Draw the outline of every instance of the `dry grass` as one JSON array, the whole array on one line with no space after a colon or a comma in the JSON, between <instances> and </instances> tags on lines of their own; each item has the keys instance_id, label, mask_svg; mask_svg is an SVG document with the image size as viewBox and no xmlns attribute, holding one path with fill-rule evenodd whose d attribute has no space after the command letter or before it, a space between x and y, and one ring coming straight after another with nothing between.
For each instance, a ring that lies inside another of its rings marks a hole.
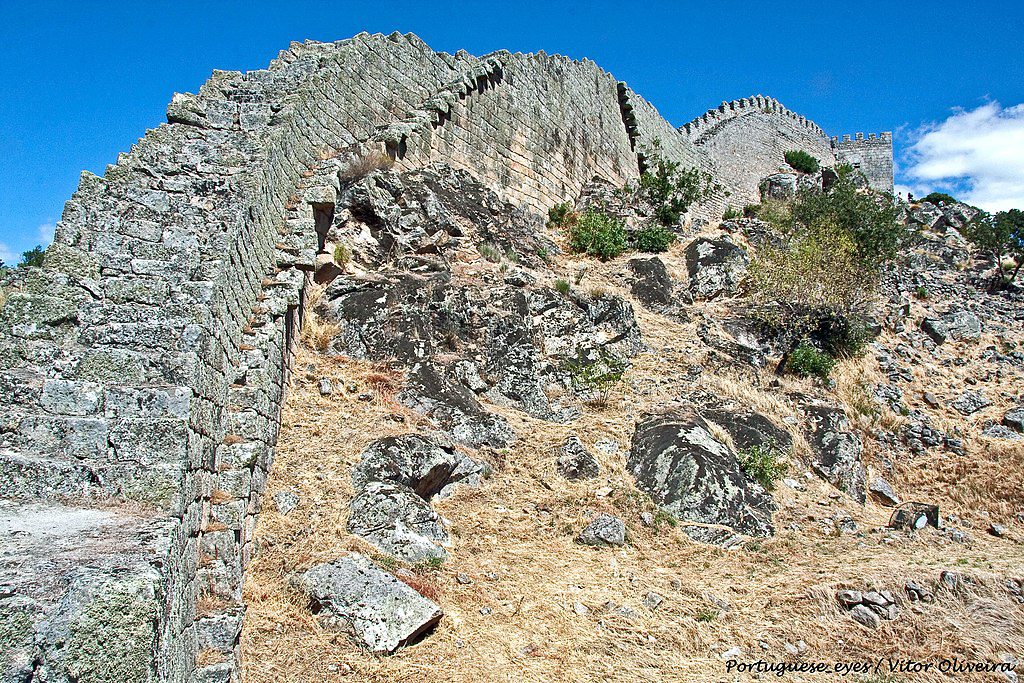
<instances>
[{"instance_id":1,"label":"dry grass","mask_svg":"<svg viewBox=\"0 0 1024 683\"><path fill-rule=\"evenodd\" d=\"M357 179L362 177L375 170L386 169L391 168L395 161L388 155L382 151L376 150L368 150L353 159L341 170L339 174L342 179Z\"/></svg>"},{"instance_id":2,"label":"dry grass","mask_svg":"<svg viewBox=\"0 0 1024 683\"><path fill-rule=\"evenodd\" d=\"M625 460L634 423L644 412L661 410L696 387L753 407L791 430L798 458L808 455L806 440L784 419L798 416L786 393L822 391L803 380L783 378L781 387L768 388L769 376L727 371L690 374L689 367L708 364L708 350L696 338L696 322L669 320L636 306L636 315L651 351L640 355L605 408L587 407L573 424L550 424L497 405L487 408L506 417L522 438L507 450L478 454L495 464L495 473L478 489L464 488L434 506L449 522L453 540L450 560L437 571L398 571L403 580L438 601L446 613L437 630L424 641L386 658L369 654L340 633L322 627L287 580L291 574L354 549L380 559L370 546L346 533L351 470L363 448L375 438L425 428L424 419L392 401L393 369L301 350L288 401L266 496L285 489L298 491L303 503L286 518L265 507L257 528L258 553L251 564L244 592L247 610L242 646L248 682L336 680L340 671L359 681L713 681L752 680L727 674L719 653L738 644L746 659L844 661L886 657L996 659L1001 652L1024 652L1024 609L1002 588L1003 577L1019 575L1024 558L1018 538L994 539L977 529L972 544L956 544L930 527L912 537L882 531L891 511L871 503L860 507L817 479L803 479L806 491L777 488L776 536L729 551L692 542L673 525L645 526L640 515L655 511L649 499L637 493ZM1009 516L1024 489L1024 458L1019 450L973 438L965 459L943 451L913 463L897 463L896 486L965 515L969 507ZM833 592L845 588L889 588L900 597L902 616L871 633L840 612ZM861 414L864 388L879 379L876 363L865 358L840 365L836 389L870 448L879 448L869 431L896 418ZM602 440L619 444L614 454L592 449L602 465L599 479L574 483L555 476L556 451L568 434L577 434L589 447ZM630 541L620 550L578 546L573 539L591 517L603 510L626 520ZM620 274L622 262L592 265L587 284L627 297ZM901 587L908 578L935 590L939 600L929 605L907 604ZM970 575L975 582L956 594L937 587L939 572L948 567ZM836 513L854 517L863 535L835 534L829 521ZM353 389L321 397L315 383L321 376ZM788 656L783 644L802 640L808 645L802 657ZM682 267L678 244L664 258L671 272ZM653 591L665 598L655 611L643 606L644 596ZM610 601L633 610L635 617L602 607ZM904 679L927 682L947 679L931 674ZM359 401L359 392L374 391L374 401ZM465 586L454 579L461 572L473 580ZM956 680L994 680L964 675Z\"/></svg>"}]
</instances>

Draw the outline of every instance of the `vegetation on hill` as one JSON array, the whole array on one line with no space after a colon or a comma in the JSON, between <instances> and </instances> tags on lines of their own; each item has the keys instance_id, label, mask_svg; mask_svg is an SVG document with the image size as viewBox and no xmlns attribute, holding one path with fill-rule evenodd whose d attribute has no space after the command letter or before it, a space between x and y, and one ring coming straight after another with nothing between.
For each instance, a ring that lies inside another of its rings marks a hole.
<instances>
[{"instance_id":1,"label":"vegetation on hill","mask_svg":"<svg viewBox=\"0 0 1024 683\"><path fill-rule=\"evenodd\" d=\"M639 196L654 205L656 218L664 226L673 226L678 224L681 217L693 204L710 196L717 188L710 174L695 168L685 168L680 163L668 160L662 155L660 141L656 140L644 150L643 157L648 169L641 174L638 189Z\"/></svg>"},{"instance_id":2,"label":"vegetation on hill","mask_svg":"<svg viewBox=\"0 0 1024 683\"><path fill-rule=\"evenodd\" d=\"M791 150L784 153L785 162L796 170L805 173L812 174L817 172L820 167L819 161L808 153L801 150Z\"/></svg>"},{"instance_id":3,"label":"vegetation on hill","mask_svg":"<svg viewBox=\"0 0 1024 683\"><path fill-rule=\"evenodd\" d=\"M957 200L949 194L938 192L933 192L924 197L922 201L937 205L945 203L952 204L957 203Z\"/></svg>"},{"instance_id":4,"label":"vegetation on hill","mask_svg":"<svg viewBox=\"0 0 1024 683\"><path fill-rule=\"evenodd\" d=\"M993 290L1004 289L1015 280L1024 264L1024 211L1017 209L999 212L993 215L983 213L967 224L963 231L966 237L981 251L991 257L996 265L996 269L991 286Z\"/></svg>"}]
</instances>

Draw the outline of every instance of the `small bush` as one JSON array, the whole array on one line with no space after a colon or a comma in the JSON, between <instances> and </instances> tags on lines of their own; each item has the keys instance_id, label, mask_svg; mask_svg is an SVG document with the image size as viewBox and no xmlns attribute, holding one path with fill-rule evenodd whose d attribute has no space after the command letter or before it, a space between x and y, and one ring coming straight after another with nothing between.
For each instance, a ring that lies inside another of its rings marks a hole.
<instances>
[{"instance_id":1,"label":"small bush","mask_svg":"<svg viewBox=\"0 0 1024 683\"><path fill-rule=\"evenodd\" d=\"M644 160L648 167L640 176L638 191L641 196L655 206L655 217L664 226L675 226L691 205L708 197L721 188L714 183L710 174L695 168L683 168L680 163L667 160L662 156L660 140L655 140L653 144L643 152Z\"/></svg>"},{"instance_id":2,"label":"small bush","mask_svg":"<svg viewBox=\"0 0 1024 683\"><path fill-rule=\"evenodd\" d=\"M375 170L392 168L394 161L390 156L380 151L370 151L353 158L339 173L341 180L352 180L360 178Z\"/></svg>"},{"instance_id":3,"label":"small bush","mask_svg":"<svg viewBox=\"0 0 1024 683\"><path fill-rule=\"evenodd\" d=\"M19 266L24 267L28 266L41 267L43 264L44 254L44 250L41 246L37 246L24 252Z\"/></svg>"},{"instance_id":4,"label":"small bush","mask_svg":"<svg viewBox=\"0 0 1024 683\"><path fill-rule=\"evenodd\" d=\"M660 226L649 226L635 232L632 237L633 246L639 251L647 253L660 253L666 251L671 244L676 240L676 235L667 228Z\"/></svg>"},{"instance_id":5,"label":"small bush","mask_svg":"<svg viewBox=\"0 0 1024 683\"><path fill-rule=\"evenodd\" d=\"M744 213L730 206L724 211L722 218L723 221L734 220L743 217Z\"/></svg>"},{"instance_id":6,"label":"small bush","mask_svg":"<svg viewBox=\"0 0 1024 683\"><path fill-rule=\"evenodd\" d=\"M783 453L773 444L762 444L753 447L741 450L738 455L739 464L745 473L760 484L767 490L773 490L776 484L785 474L787 467Z\"/></svg>"},{"instance_id":7,"label":"small bush","mask_svg":"<svg viewBox=\"0 0 1024 683\"><path fill-rule=\"evenodd\" d=\"M801 150L791 150L786 152L784 156L786 163L796 170L805 173L812 174L817 172L820 167L819 161L811 155Z\"/></svg>"},{"instance_id":8,"label":"small bush","mask_svg":"<svg viewBox=\"0 0 1024 683\"><path fill-rule=\"evenodd\" d=\"M835 365L835 360L828 354L819 350L804 340L791 351L786 364L786 370L794 374L805 377L813 376L824 380L828 378Z\"/></svg>"},{"instance_id":9,"label":"small bush","mask_svg":"<svg viewBox=\"0 0 1024 683\"><path fill-rule=\"evenodd\" d=\"M917 299L924 300L928 298L928 291L926 287L922 285L918 285L915 291L915 295Z\"/></svg>"},{"instance_id":10,"label":"small bush","mask_svg":"<svg viewBox=\"0 0 1024 683\"><path fill-rule=\"evenodd\" d=\"M488 261L494 263L500 262L502 257L502 252L493 244L485 242L480 244L478 247L478 252Z\"/></svg>"},{"instance_id":11,"label":"small bush","mask_svg":"<svg viewBox=\"0 0 1024 683\"><path fill-rule=\"evenodd\" d=\"M709 623L715 620L718 615L718 611L710 608L703 608L696 614L695 618L698 622L705 623Z\"/></svg>"},{"instance_id":12,"label":"small bush","mask_svg":"<svg viewBox=\"0 0 1024 683\"><path fill-rule=\"evenodd\" d=\"M946 203L950 204L957 203L957 200L949 194L938 192L933 192L924 197L922 201L937 205L941 203Z\"/></svg>"},{"instance_id":13,"label":"small bush","mask_svg":"<svg viewBox=\"0 0 1024 683\"><path fill-rule=\"evenodd\" d=\"M617 257L627 249L627 234L622 223L613 217L601 211L588 210L580 214L577 223L569 227L569 240L571 251L578 253L585 253L606 260Z\"/></svg>"},{"instance_id":14,"label":"small bush","mask_svg":"<svg viewBox=\"0 0 1024 683\"><path fill-rule=\"evenodd\" d=\"M344 269L351 260L351 256L352 256L350 248L346 245L342 243L337 243L334 248L333 257L335 264Z\"/></svg>"},{"instance_id":15,"label":"small bush","mask_svg":"<svg viewBox=\"0 0 1024 683\"><path fill-rule=\"evenodd\" d=\"M542 247L538 247L536 250L536 254L544 263L548 264L551 262L552 258L550 254L546 248Z\"/></svg>"},{"instance_id":16,"label":"small bush","mask_svg":"<svg viewBox=\"0 0 1024 683\"><path fill-rule=\"evenodd\" d=\"M596 394L596 398L592 399L591 403L598 405L606 405L612 389L621 382L627 367L626 363L603 348L598 351L599 357L595 360L584 359L583 354L579 354L580 360L572 361L566 364L565 369L569 375L570 382L577 391Z\"/></svg>"},{"instance_id":17,"label":"small bush","mask_svg":"<svg viewBox=\"0 0 1024 683\"><path fill-rule=\"evenodd\" d=\"M571 286L569 282L563 279L557 279L555 282L554 287L556 291L563 295L566 295L570 292Z\"/></svg>"},{"instance_id":18,"label":"small bush","mask_svg":"<svg viewBox=\"0 0 1024 683\"><path fill-rule=\"evenodd\" d=\"M567 202L554 205L548 212L549 218L547 225L549 228L556 229L569 227L575 224L578 219L578 214L571 208L573 207Z\"/></svg>"}]
</instances>

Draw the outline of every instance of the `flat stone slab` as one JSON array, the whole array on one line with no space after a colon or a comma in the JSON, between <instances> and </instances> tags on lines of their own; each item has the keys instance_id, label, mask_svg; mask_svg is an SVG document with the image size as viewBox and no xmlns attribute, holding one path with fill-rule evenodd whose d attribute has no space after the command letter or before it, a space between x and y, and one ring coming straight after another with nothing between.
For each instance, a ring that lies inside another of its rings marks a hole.
<instances>
[{"instance_id":1,"label":"flat stone slab","mask_svg":"<svg viewBox=\"0 0 1024 683\"><path fill-rule=\"evenodd\" d=\"M374 652L388 653L413 642L437 624L444 614L439 606L379 567L366 557L357 553L351 553L331 562L315 566L295 578L296 585L310 597L313 609L350 631L361 645Z\"/></svg>"}]
</instances>

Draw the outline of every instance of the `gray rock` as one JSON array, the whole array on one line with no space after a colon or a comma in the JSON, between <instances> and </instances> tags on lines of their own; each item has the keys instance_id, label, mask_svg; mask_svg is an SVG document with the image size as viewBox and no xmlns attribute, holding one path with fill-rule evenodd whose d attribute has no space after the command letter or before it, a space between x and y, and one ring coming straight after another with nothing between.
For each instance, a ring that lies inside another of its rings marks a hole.
<instances>
[{"instance_id":1,"label":"gray rock","mask_svg":"<svg viewBox=\"0 0 1024 683\"><path fill-rule=\"evenodd\" d=\"M291 491L281 491L273 495L273 500L276 508L281 515L287 515L300 503L300 497L295 493Z\"/></svg>"},{"instance_id":2,"label":"gray rock","mask_svg":"<svg viewBox=\"0 0 1024 683\"><path fill-rule=\"evenodd\" d=\"M749 262L745 250L730 241L700 238L690 243L685 249L686 263L690 278L689 289L694 299L711 299L724 295L730 295L735 293Z\"/></svg>"},{"instance_id":3,"label":"gray rock","mask_svg":"<svg viewBox=\"0 0 1024 683\"><path fill-rule=\"evenodd\" d=\"M849 612L850 617L855 621L870 629L876 629L880 624L879 616L873 610L866 606L862 605L855 605Z\"/></svg>"},{"instance_id":4,"label":"gray rock","mask_svg":"<svg viewBox=\"0 0 1024 683\"><path fill-rule=\"evenodd\" d=\"M923 397L924 402L930 407L935 408L939 407L940 403L937 397L933 393L929 392L924 392Z\"/></svg>"},{"instance_id":5,"label":"gray rock","mask_svg":"<svg viewBox=\"0 0 1024 683\"><path fill-rule=\"evenodd\" d=\"M1003 424L1010 428L1011 428L1018 432L1024 432L1024 407L1016 407L1005 413L1002 420Z\"/></svg>"},{"instance_id":6,"label":"gray rock","mask_svg":"<svg viewBox=\"0 0 1024 683\"><path fill-rule=\"evenodd\" d=\"M873 497L885 506L892 507L898 506L902 502L896 494L889 482L881 477L876 477L871 480L868 488Z\"/></svg>"},{"instance_id":7,"label":"gray rock","mask_svg":"<svg viewBox=\"0 0 1024 683\"><path fill-rule=\"evenodd\" d=\"M503 281L507 284L517 287L524 287L536 283L536 278L526 271L521 268L513 268L505 276Z\"/></svg>"},{"instance_id":8,"label":"gray rock","mask_svg":"<svg viewBox=\"0 0 1024 683\"><path fill-rule=\"evenodd\" d=\"M981 337L981 321L973 314L966 311L955 311L946 313L938 317L924 319L921 324L922 330L931 337L936 344L941 344L948 340L957 341L966 340L975 341Z\"/></svg>"},{"instance_id":9,"label":"gray rock","mask_svg":"<svg viewBox=\"0 0 1024 683\"><path fill-rule=\"evenodd\" d=\"M332 382L327 378L321 378L318 383L318 389L321 396L329 396L333 394L334 388Z\"/></svg>"},{"instance_id":10,"label":"gray rock","mask_svg":"<svg viewBox=\"0 0 1024 683\"><path fill-rule=\"evenodd\" d=\"M443 497L450 494L456 484L477 485L486 470L485 465L460 453L450 441L438 436L431 438L414 433L377 439L364 449L351 475L354 488L358 490L365 488L370 482L391 482L408 487L424 500L428 500L437 495Z\"/></svg>"},{"instance_id":11,"label":"gray rock","mask_svg":"<svg viewBox=\"0 0 1024 683\"><path fill-rule=\"evenodd\" d=\"M765 177L761 183L761 193L762 199L776 199L781 200L790 198L796 195L798 175L794 173L778 173Z\"/></svg>"},{"instance_id":12,"label":"gray rock","mask_svg":"<svg viewBox=\"0 0 1024 683\"><path fill-rule=\"evenodd\" d=\"M913 581L909 580L905 584L905 589L908 595L908 598L913 602L921 601L929 603L934 601L934 596L932 592Z\"/></svg>"},{"instance_id":13,"label":"gray rock","mask_svg":"<svg viewBox=\"0 0 1024 683\"><path fill-rule=\"evenodd\" d=\"M755 536L769 536L775 532L770 518L775 504L769 495L745 476L733 452L713 436L706 421L691 408L684 408L669 413L645 416L638 422L626 466L636 478L638 488L648 493L661 508L683 520L728 527L739 533ZM709 542L720 542L732 534L707 527L688 526L684 528L691 537Z\"/></svg>"},{"instance_id":14,"label":"gray rock","mask_svg":"<svg viewBox=\"0 0 1024 683\"><path fill-rule=\"evenodd\" d=\"M590 522L577 538L577 542L587 545L602 546L621 546L625 544L626 527L623 520L605 513L601 513Z\"/></svg>"},{"instance_id":15,"label":"gray rock","mask_svg":"<svg viewBox=\"0 0 1024 683\"><path fill-rule=\"evenodd\" d=\"M989 533L993 536L1001 538L1007 535L1007 528L1003 525L994 523L989 526Z\"/></svg>"},{"instance_id":16,"label":"gray rock","mask_svg":"<svg viewBox=\"0 0 1024 683\"><path fill-rule=\"evenodd\" d=\"M370 482L351 501L347 531L364 539L391 556L410 562L447 558L447 552L444 547L450 540L441 519L428 502L407 486L386 482Z\"/></svg>"},{"instance_id":17,"label":"gray rock","mask_svg":"<svg viewBox=\"0 0 1024 683\"><path fill-rule=\"evenodd\" d=\"M649 258L635 258L628 261L628 266L635 277L631 285L631 292L635 298L647 306L659 310L674 302L674 284L666 269L662 260L656 256Z\"/></svg>"},{"instance_id":18,"label":"gray rock","mask_svg":"<svg viewBox=\"0 0 1024 683\"><path fill-rule=\"evenodd\" d=\"M863 602L863 595L861 591L853 590L839 590L836 595L837 601L846 608L850 608Z\"/></svg>"},{"instance_id":19,"label":"gray rock","mask_svg":"<svg viewBox=\"0 0 1024 683\"><path fill-rule=\"evenodd\" d=\"M863 448L862 440L852 429L844 411L838 408L813 403L805 406L810 428L807 434L813 455L811 465L813 470L824 479L846 493L855 500L862 503L866 501L865 480L865 473L861 457Z\"/></svg>"},{"instance_id":20,"label":"gray rock","mask_svg":"<svg viewBox=\"0 0 1024 683\"><path fill-rule=\"evenodd\" d=\"M950 403L952 407L964 416L968 416L985 408L993 403L986 397L982 391L965 391Z\"/></svg>"},{"instance_id":21,"label":"gray rock","mask_svg":"<svg viewBox=\"0 0 1024 683\"><path fill-rule=\"evenodd\" d=\"M436 625L443 615L440 607L380 568L363 555L351 553L332 562L316 566L297 576L294 583L310 597L313 608L331 622L343 627L351 632L359 644L374 652L392 652L404 645L410 644Z\"/></svg>"},{"instance_id":22,"label":"gray rock","mask_svg":"<svg viewBox=\"0 0 1024 683\"><path fill-rule=\"evenodd\" d=\"M591 479L599 476L599 464L596 459L577 436L573 435L567 438L560 448L561 453L556 462L556 469L561 476L569 480L582 479Z\"/></svg>"},{"instance_id":23,"label":"gray rock","mask_svg":"<svg viewBox=\"0 0 1024 683\"><path fill-rule=\"evenodd\" d=\"M1015 441L1024 439L1023 435L1002 424L993 424L984 429L982 433L985 437L1010 440Z\"/></svg>"},{"instance_id":24,"label":"gray rock","mask_svg":"<svg viewBox=\"0 0 1024 683\"><path fill-rule=\"evenodd\" d=\"M644 596L643 603L649 610L654 611L664 602L665 598L661 595L655 592L649 592Z\"/></svg>"}]
</instances>

